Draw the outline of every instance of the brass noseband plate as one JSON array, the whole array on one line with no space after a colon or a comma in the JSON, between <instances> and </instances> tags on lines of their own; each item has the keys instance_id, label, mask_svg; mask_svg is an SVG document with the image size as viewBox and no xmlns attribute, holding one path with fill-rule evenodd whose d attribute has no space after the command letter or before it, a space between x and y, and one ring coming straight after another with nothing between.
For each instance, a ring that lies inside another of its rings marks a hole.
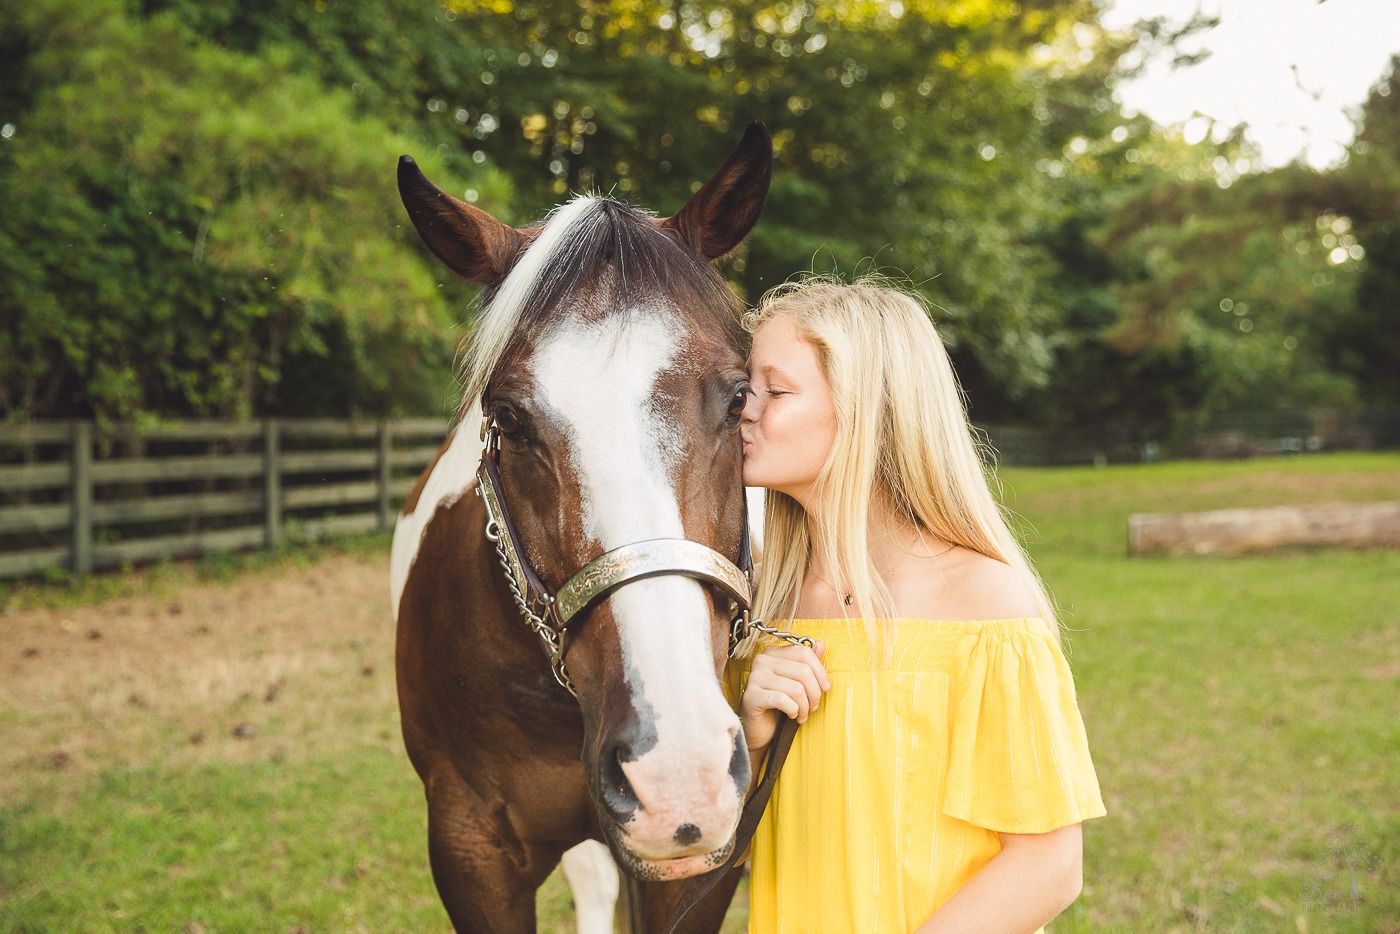
<instances>
[{"instance_id":1,"label":"brass noseband plate","mask_svg":"<svg viewBox=\"0 0 1400 934\"><path fill-rule=\"evenodd\" d=\"M653 576L677 574L716 584L721 587L745 609L751 604L750 585L743 573L724 556L702 544L684 539L652 539L628 544L604 553L577 572L555 595L555 613L560 627L566 627L573 616L613 589L627 582Z\"/></svg>"}]
</instances>

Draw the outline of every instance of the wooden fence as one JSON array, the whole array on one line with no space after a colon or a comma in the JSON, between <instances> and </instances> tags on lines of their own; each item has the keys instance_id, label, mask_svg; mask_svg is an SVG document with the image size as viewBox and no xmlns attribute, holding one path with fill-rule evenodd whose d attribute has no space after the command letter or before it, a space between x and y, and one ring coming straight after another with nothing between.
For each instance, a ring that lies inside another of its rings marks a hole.
<instances>
[{"instance_id":1,"label":"wooden fence","mask_svg":"<svg viewBox=\"0 0 1400 934\"><path fill-rule=\"evenodd\" d=\"M287 538L306 539L391 528L397 507L436 452L450 425L445 419L414 419L374 423L348 421L271 419L257 422L186 421L150 427L100 427L85 421L0 425L0 578L27 576L58 568L76 573L223 550L274 547Z\"/></svg>"}]
</instances>

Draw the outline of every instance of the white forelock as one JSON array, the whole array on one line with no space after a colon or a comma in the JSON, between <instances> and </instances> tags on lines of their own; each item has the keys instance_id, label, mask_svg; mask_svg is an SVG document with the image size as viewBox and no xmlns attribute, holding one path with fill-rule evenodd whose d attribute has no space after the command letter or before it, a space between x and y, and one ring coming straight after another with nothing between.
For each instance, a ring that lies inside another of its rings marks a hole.
<instances>
[{"instance_id":1,"label":"white forelock","mask_svg":"<svg viewBox=\"0 0 1400 934\"><path fill-rule=\"evenodd\" d=\"M561 254L581 240L580 234L588 229L595 220L604 199L596 196L579 196L549 213L541 232L526 250L488 304L480 312L468 352L465 381L466 401L470 405L476 402L517 328L527 301L538 286L543 272Z\"/></svg>"}]
</instances>

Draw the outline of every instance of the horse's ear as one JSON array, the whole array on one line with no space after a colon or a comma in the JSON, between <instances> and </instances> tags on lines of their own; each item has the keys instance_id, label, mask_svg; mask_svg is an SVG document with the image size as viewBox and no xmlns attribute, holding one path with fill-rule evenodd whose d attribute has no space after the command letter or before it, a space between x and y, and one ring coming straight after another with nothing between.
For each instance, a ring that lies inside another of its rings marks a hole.
<instances>
[{"instance_id":1,"label":"horse's ear","mask_svg":"<svg viewBox=\"0 0 1400 934\"><path fill-rule=\"evenodd\" d=\"M516 229L497 220L484 211L448 195L427 179L410 156L404 155L399 160L397 176L401 198L414 225L428 248L450 268L470 282L490 286L498 284L509 272L524 243L524 237Z\"/></svg>"},{"instance_id":2,"label":"horse's ear","mask_svg":"<svg viewBox=\"0 0 1400 934\"><path fill-rule=\"evenodd\" d=\"M772 165L772 145L769 133L760 121L748 124L744 137L722 166L677 213L659 223L673 231L705 258L713 260L723 256L737 247L758 221L769 189Z\"/></svg>"}]
</instances>

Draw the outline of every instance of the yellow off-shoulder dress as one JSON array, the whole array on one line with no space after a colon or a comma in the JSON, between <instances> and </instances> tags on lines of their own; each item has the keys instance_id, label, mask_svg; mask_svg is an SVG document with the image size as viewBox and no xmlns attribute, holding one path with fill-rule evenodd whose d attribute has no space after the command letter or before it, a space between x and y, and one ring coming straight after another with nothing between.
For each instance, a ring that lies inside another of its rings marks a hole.
<instances>
[{"instance_id":1,"label":"yellow off-shoulder dress","mask_svg":"<svg viewBox=\"0 0 1400 934\"><path fill-rule=\"evenodd\" d=\"M858 620L793 620L790 629L826 642L824 664L832 682L819 707L800 728L752 845L749 930L754 934L892 934L914 930L1001 850L997 832L1041 833L1105 814L1069 669L1057 638L1041 619L969 621L897 619L892 650L873 652L865 623ZM740 670L730 686L735 689L747 675Z\"/></svg>"}]
</instances>

